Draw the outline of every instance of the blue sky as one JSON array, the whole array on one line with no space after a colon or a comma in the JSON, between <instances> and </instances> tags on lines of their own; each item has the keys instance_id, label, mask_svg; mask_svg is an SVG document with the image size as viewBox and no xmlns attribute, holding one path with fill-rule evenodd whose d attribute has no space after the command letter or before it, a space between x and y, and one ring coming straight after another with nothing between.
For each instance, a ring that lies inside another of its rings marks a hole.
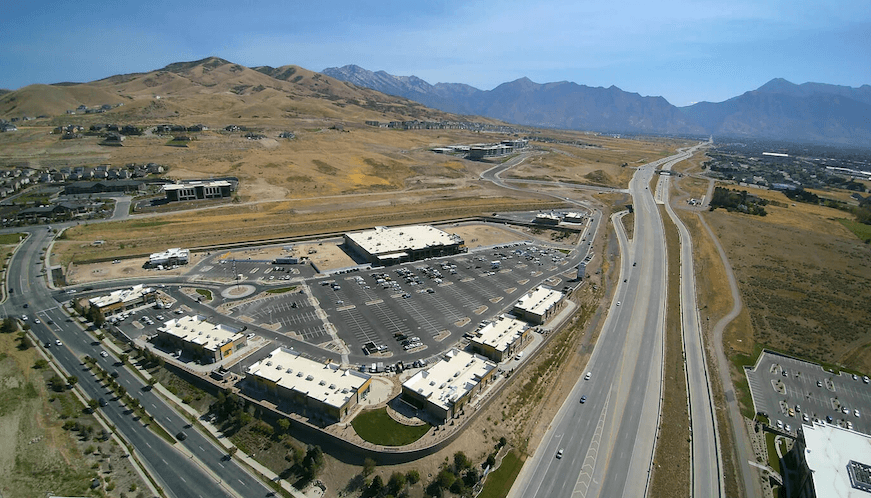
<instances>
[{"instance_id":1,"label":"blue sky","mask_svg":"<svg viewBox=\"0 0 871 498\"><path fill-rule=\"evenodd\" d=\"M539 83L565 80L592 86L615 86L644 95L661 95L678 107L702 100L718 102L756 88L777 76L799 84L808 81L854 86L871 83L871 0L769 0L570 2L546 1L378 1L289 2L240 0L200 2L170 1L111 2L77 1L12 2L3 7L3 47L0 51L0 88L16 89L29 84L95 80L116 74L151 71L172 62L194 60L213 55L247 66L295 64L311 70L352 64L397 75L415 75L429 82L467 83L483 90L525 76Z\"/></svg>"}]
</instances>

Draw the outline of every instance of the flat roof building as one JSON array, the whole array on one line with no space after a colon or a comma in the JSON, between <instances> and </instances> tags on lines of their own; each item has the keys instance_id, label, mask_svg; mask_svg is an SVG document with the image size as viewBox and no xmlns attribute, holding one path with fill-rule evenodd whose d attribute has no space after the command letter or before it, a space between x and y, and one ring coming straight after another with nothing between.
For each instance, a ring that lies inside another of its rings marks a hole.
<instances>
[{"instance_id":1,"label":"flat roof building","mask_svg":"<svg viewBox=\"0 0 871 498\"><path fill-rule=\"evenodd\" d=\"M495 363L480 355L452 349L438 362L428 369L420 371L402 384L402 396L403 400L430 414L437 423L445 423L449 418L456 417L462 409L482 388L490 383L497 368Z\"/></svg>"},{"instance_id":2,"label":"flat roof building","mask_svg":"<svg viewBox=\"0 0 871 498\"><path fill-rule=\"evenodd\" d=\"M586 217L582 214L577 212L569 212L564 215L563 222L570 223L583 223Z\"/></svg>"},{"instance_id":3,"label":"flat roof building","mask_svg":"<svg viewBox=\"0 0 871 498\"><path fill-rule=\"evenodd\" d=\"M469 341L473 350L497 363L509 359L527 344L532 330L526 322L503 315L486 325Z\"/></svg>"},{"instance_id":4,"label":"flat roof building","mask_svg":"<svg viewBox=\"0 0 871 498\"><path fill-rule=\"evenodd\" d=\"M558 225L561 221L560 217L552 213L540 213L535 216L534 222L538 224L554 225Z\"/></svg>"},{"instance_id":5,"label":"flat roof building","mask_svg":"<svg viewBox=\"0 0 871 498\"><path fill-rule=\"evenodd\" d=\"M512 314L522 319L534 324L542 324L560 307L564 294L561 292L550 289L544 286L539 286L523 296L516 302L512 310Z\"/></svg>"},{"instance_id":6,"label":"flat roof building","mask_svg":"<svg viewBox=\"0 0 871 498\"><path fill-rule=\"evenodd\" d=\"M163 185L162 190L164 191L167 201L182 201L202 199L230 197L233 189L232 185L229 181L223 180L217 180L213 181L190 181L168 184Z\"/></svg>"},{"instance_id":7,"label":"flat roof building","mask_svg":"<svg viewBox=\"0 0 871 498\"><path fill-rule=\"evenodd\" d=\"M147 266L152 267L173 265L186 264L189 262L190 253L189 249L171 248L159 253L151 253Z\"/></svg>"},{"instance_id":8,"label":"flat roof building","mask_svg":"<svg viewBox=\"0 0 871 498\"><path fill-rule=\"evenodd\" d=\"M464 241L460 236L448 233L428 225L418 225L393 228L379 227L363 232L344 234L345 245L358 253L372 264L388 265L434 257L446 256L459 253L464 247Z\"/></svg>"},{"instance_id":9,"label":"flat roof building","mask_svg":"<svg viewBox=\"0 0 871 498\"><path fill-rule=\"evenodd\" d=\"M97 307L103 315L105 317L147 304L155 303L157 292L152 288L139 284L127 289L123 289L111 292L110 294L89 299L89 305Z\"/></svg>"},{"instance_id":10,"label":"flat roof building","mask_svg":"<svg viewBox=\"0 0 871 498\"><path fill-rule=\"evenodd\" d=\"M362 399L368 394L371 383L371 376L356 371L342 368L338 365L330 363L322 363L305 358L295 351L279 347L262 360L250 366L247 371L248 380L254 389L273 395L280 401L291 403L293 409L304 411L309 407L340 422L345 421Z\"/></svg>"},{"instance_id":11,"label":"flat roof building","mask_svg":"<svg viewBox=\"0 0 871 498\"><path fill-rule=\"evenodd\" d=\"M201 315L182 317L165 322L163 326L157 328L157 340L165 345L181 349L188 354L209 363L219 361L233 354L247 344L247 340L241 329L236 328L225 325L208 322L206 317Z\"/></svg>"},{"instance_id":12,"label":"flat roof building","mask_svg":"<svg viewBox=\"0 0 871 498\"><path fill-rule=\"evenodd\" d=\"M791 473L794 477L791 487L795 492L793 496L811 498L867 498L871 492L871 439L868 435L834 425L816 422L811 425L802 425L803 436L798 439L793 449L802 463L797 472Z\"/></svg>"}]
</instances>

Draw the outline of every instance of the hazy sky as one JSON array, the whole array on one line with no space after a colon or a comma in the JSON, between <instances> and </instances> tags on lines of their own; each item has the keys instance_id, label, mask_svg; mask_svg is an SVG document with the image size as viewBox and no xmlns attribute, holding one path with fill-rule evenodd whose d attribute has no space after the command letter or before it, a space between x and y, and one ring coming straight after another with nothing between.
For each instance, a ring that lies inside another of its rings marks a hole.
<instances>
[{"instance_id":1,"label":"hazy sky","mask_svg":"<svg viewBox=\"0 0 871 498\"><path fill-rule=\"evenodd\" d=\"M565 80L592 86L614 86L643 95L661 95L678 107L702 100L718 102L756 88L777 76L799 84L808 81L855 86L871 83L871 0L826 0L574 1L412 1L344 2L215 0L207 2L163 1L11 1L2 7L3 46L0 50L0 88L15 89L34 83L89 81L121 73L146 72L173 62L194 60L214 55L245 66L294 64L315 71L348 63L397 75L415 75L431 83L444 82L466 83L485 90L524 76L540 83Z\"/></svg>"}]
</instances>

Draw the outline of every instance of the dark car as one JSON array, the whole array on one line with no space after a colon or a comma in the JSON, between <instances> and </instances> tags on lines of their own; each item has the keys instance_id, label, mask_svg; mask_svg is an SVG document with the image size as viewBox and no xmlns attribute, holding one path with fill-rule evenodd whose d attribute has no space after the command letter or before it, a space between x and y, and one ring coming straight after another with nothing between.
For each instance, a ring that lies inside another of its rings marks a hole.
<instances>
[{"instance_id":1,"label":"dark car","mask_svg":"<svg viewBox=\"0 0 871 498\"><path fill-rule=\"evenodd\" d=\"M118 378L119 376L118 372L116 371L112 371L110 374L111 377L114 378Z\"/></svg>"},{"instance_id":2,"label":"dark car","mask_svg":"<svg viewBox=\"0 0 871 498\"><path fill-rule=\"evenodd\" d=\"M583 404L585 403L587 398L586 397L584 394L580 399L580 403Z\"/></svg>"},{"instance_id":3,"label":"dark car","mask_svg":"<svg viewBox=\"0 0 871 498\"><path fill-rule=\"evenodd\" d=\"M24 303L23 308L28 308L29 306L29 304L28 303Z\"/></svg>"},{"instance_id":4,"label":"dark car","mask_svg":"<svg viewBox=\"0 0 871 498\"><path fill-rule=\"evenodd\" d=\"M179 441L184 441L187 437L186 433L182 431L177 434L176 437Z\"/></svg>"},{"instance_id":5,"label":"dark car","mask_svg":"<svg viewBox=\"0 0 871 498\"><path fill-rule=\"evenodd\" d=\"M98 399L99 404L101 407L105 407L108 405L107 401L103 398L102 397Z\"/></svg>"}]
</instances>

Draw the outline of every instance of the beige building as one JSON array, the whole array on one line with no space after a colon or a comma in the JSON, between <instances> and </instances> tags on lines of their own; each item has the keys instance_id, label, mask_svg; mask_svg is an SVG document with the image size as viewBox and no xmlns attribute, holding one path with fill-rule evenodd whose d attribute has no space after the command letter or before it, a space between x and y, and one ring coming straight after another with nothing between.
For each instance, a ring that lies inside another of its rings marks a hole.
<instances>
[{"instance_id":1,"label":"beige building","mask_svg":"<svg viewBox=\"0 0 871 498\"><path fill-rule=\"evenodd\" d=\"M144 305L156 302L157 294L153 288L139 284L127 289L123 289L111 292L110 294L89 299L90 306L96 306L105 317Z\"/></svg>"},{"instance_id":2,"label":"beige building","mask_svg":"<svg viewBox=\"0 0 871 498\"><path fill-rule=\"evenodd\" d=\"M449 419L457 416L466 404L479 392L492 381L493 376L497 369L497 365L483 356L454 349L444 355L443 359L428 369L420 371L402 384L402 399L412 405L427 412L439 423L445 423Z\"/></svg>"},{"instance_id":3,"label":"beige building","mask_svg":"<svg viewBox=\"0 0 871 498\"><path fill-rule=\"evenodd\" d=\"M230 356L247 344L246 336L238 329L220 324L216 324L206 321L206 316L197 315L193 316L186 316L168 321L162 326L157 329L157 341L173 349L179 348L188 355L198 358L202 358L204 362L210 363L218 361Z\"/></svg>"},{"instance_id":4,"label":"beige building","mask_svg":"<svg viewBox=\"0 0 871 498\"><path fill-rule=\"evenodd\" d=\"M250 366L247 371L247 381L253 389L273 396L276 403L286 402L298 409L312 409L340 422L344 422L370 390L371 377L363 373L347 369L342 369L339 365L314 361L303 357L295 351L279 347L262 360Z\"/></svg>"},{"instance_id":5,"label":"beige building","mask_svg":"<svg viewBox=\"0 0 871 498\"><path fill-rule=\"evenodd\" d=\"M457 235L448 233L431 226L423 225L390 228L386 227L377 227L372 230L355 233L344 234L344 242L347 247L364 257L369 263L387 265L435 257L448 256L461 252L465 248L463 239Z\"/></svg>"},{"instance_id":6,"label":"beige building","mask_svg":"<svg viewBox=\"0 0 871 498\"><path fill-rule=\"evenodd\" d=\"M511 313L519 318L536 325L542 324L560 308L564 294L561 292L553 290L543 286L538 287L527 293L516 302Z\"/></svg>"},{"instance_id":7,"label":"beige building","mask_svg":"<svg viewBox=\"0 0 871 498\"><path fill-rule=\"evenodd\" d=\"M492 322L483 327L469 342L472 350L498 363L509 359L527 345L531 336L531 329L526 322L503 315Z\"/></svg>"}]
</instances>

